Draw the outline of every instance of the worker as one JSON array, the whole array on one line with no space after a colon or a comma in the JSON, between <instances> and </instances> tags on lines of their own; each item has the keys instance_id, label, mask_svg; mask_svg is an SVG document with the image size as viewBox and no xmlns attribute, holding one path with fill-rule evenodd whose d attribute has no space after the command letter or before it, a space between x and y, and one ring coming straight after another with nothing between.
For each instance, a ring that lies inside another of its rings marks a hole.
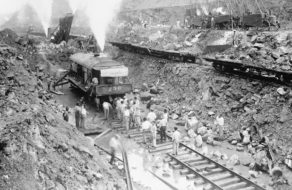
<instances>
[{"instance_id":1,"label":"worker","mask_svg":"<svg viewBox=\"0 0 292 190\"><path fill-rule=\"evenodd\" d=\"M190 143L189 141L190 145L190 147L194 149L195 147L195 139L197 135L196 134L194 131L194 129L190 128L192 129L188 130L188 135L190 139Z\"/></svg>"},{"instance_id":2,"label":"worker","mask_svg":"<svg viewBox=\"0 0 292 190\"><path fill-rule=\"evenodd\" d=\"M157 134L157 128L156 123L154 120L151 124L150 130L151 132L152 145L155 149L156 146Z\"/></svg>"},{"instance_id":3,"label":"worker","mask_svg":"<svg viewBox=\"0 0 292 190\"><path fill-rule=\"evenodd\" d=\"M80 98L79 103L80 105L85 104L85 97L84 96Z\"/></svg>"},{"instance_id":4,"label":"worker","mask_svg":"<svg viewBox=\"0 0 292 190\"><path fill-rule=\"evenodd\" d=\"M127 106L124 111L123 118L123 124L126 130L128 131L130 126L130 108L131 107Z\"/></svg>"},{"instance_id":5,"label":"worker","mask_svg":"<svg viewBox=\"0 0 292 190\"><path fill-rule=\"evenodd\" d=\"M161 119L159 123L160 128L159 132L160 131L161 142L165 142L166 141L166 137L167 123L167 118L163 117L162 121Z\"/></svg>"},{"instance_id":6,"label":"worker","mask_svg":"<svg viewBox=\"0 0 292 190\"><path fill-rule=\"evenodd\" d=\"M196 136L195 139L195 145L197 149L201 150L203 145L203 142L202 137L200 134Z\"/></svg>"},{"instance_id":7,"label":"worker","mask_svg":"<svg viewBox=\"0 0 292 190\"><path fill-rule=\"evenodd\" d=\"M130 128L134 128L135 126L134 115L136 107L136 103L134 100L132 104L131 102L130 111L130 125L129 123L130 127Z\"/></svg>"},{"instance_id":8,"label":"worker","mask_svg":"<svg viewBox=\"0 0 292 190\"><path fill-rule=\"evenodd\" d=\"M185 127L186 131L191 130L189 129L193 129L196 133L198 128L198 123L199 123L196 117L194 116L190 117L192 116L188 116L186 120Z\"/></svg>"},{"instance_id":9,"label":"worker","mask_svg":"<svg viewBox=\"0 0 292 190\"><path fill-rule=\"evenodd\" d=\"M136 101L136 106L138 106L139 108L140 104L140 101L136 95L134 98L135 103Z\"/></svg>"},{"instance_id":10,"label":"worker","mask_svg":"<svg viewBox=\"0 0 292 190\"><path fill-rule=\"evenodd\" d=\"M110 110L111 108L112 110L112 105L110 103L106 102L104 102L103 105L104 116L106 120L109 120Z\"/></svg>"},{"instance_id":11,"label":"worker","mask_svg":"<svg viewBox=\"0 0 292 190\"><path fill-rule=\"evenodd\" d=\"M250 128L246 128L244 127L242 132L240 134L242 142L244 145L247 145L251 142L250 139L251 141Z\"/></svg>"},{"instance_id":12,"label":"worker","mask_svg":"<svg viewBox=\"0 0 292 190\"><path fill-rule=\"evenodd\" d=\"M121 120L121 101L122 101L120 97L119 96L116 102L116 108L115 108L117 112L117 116L118 120Z\"/></svg>"},{"instance_id":13,"label":"worker","mask_svg":"<svg viewBox=\"0 0 292 190\"><path fill-rule=\"evenodd\" d=\"M155 121L157 117L155 113L153 108L150 108L150 111L147 116L147 119L151 122Z\"/></svg>"},{"instance_id":14,"label":"worker","mask_svg":"<svg viewBox=\"0 0 292 190\"><path fill-rule=\"evenodd\" d=\"M140 128L141 126L141 110L139 106L137 105L136 104L134 111L134 118L135 128Z\"/></svg>"},{"instance_id":15,"label":"worker","mask_svg":"<svg viewBox=\"0 0 292 190\"><path fill-rule=\"evenodd\" d=\"M180 140L180 136L181 136L180 132L179 132L177 127L174 127L174 131L172 136L173 146L173 155L178 155L178 151Z\"/></svg>"},{"instance_id":16,"label":"worker","mask_svg":"<svg viewBox=\"0 0 292 190\"><path fill-rule=\"evenodd\" d=\"M81 110L80 104L78 101L75 107L75 118L76 128L79 129L80 125Z\"/></svg>"},{"instance_id":17,"label":"worker","mask_svg":"<svg viewBox=\"0 0 292 190\"><path fill-rule=\"evenodd\" d=\"M86 120L87 112L85 108L85 104L82 104L81 107L81 111L80 124L80 128L85 129L85 124Z\"/></svg>"},{"instance_id":18,"label":"worker","mask_svg":"<svg viewBox=\"0 0 292 190\"><path fill-rule=\"evenodd\" d=\"M124 115L125 107L126 109L126 104L124 100L122 100L121 103L120 107L121 115L121 121L123 122Z\"/></svg>"},{"instance_id":19,"label":"worker","mask_svg":"<svg viewBox=\"0 0 292 190\"><path fill-rule=\"evenodd\" d=\"M99 85L97 84L99 83L97 78L95 77L93 77L91 82L90 91L90 95L91 97L95 89L95 86Z\"/></svg>"},{"instance_id":20,"label":"worker","mask_svg":"<svg viewBox=\"0 0 292 190\"><path fill-rule=\"evenodd\" d=\"M47 79L47 83L48 89L47 89L49 93L51 90L52 80L49 76Z\"/></svg>"},{"instance_id":21,"label":"worker","mask_svg":"<svg viewBox=\"0 0 292 190\"><path fill-rule=\"evenodd\" d=\"M146 140L146 133L150 130L151 126L152 125L150 121L145 118L144 118L141 126L143 127L141 127L143 134L143 140L145 144L147 143Z\"/></svg>"},{"instance_id":22,"label":"worker","mask_svg":"<svg viewBox=\"0 0 292 190\"><path fill-rule=\"evenodd\" d=\"M109 162L112 166L113 164L114 163L117 151L119 151L121 148L120 136L119 135L115 135L110 139L109 144L111 152L111 158Z\"/></svg>"},{"instance_id":23,"label":"worker","mask_svg":"<svg viewBox=\"0 0 292 190\"><path fill-rule=\"evenodd\" d=\"M63 113L63 119L68 122L69 120L69 108L67 105L66 108L64 112Z\"/></svg>"},{"instance_id":24,"label":"worker","mask_svg":"<svg viewBox=\"0 0 292 190\"><path fill-rule=\"evenodd\" d=\"M219 137L222 138L223 136L224 119L222 116L222 114L219 114L216 118L215 122L214 123L216 127L216 131L219 133Z\"/></svg>"},{"instance_id":25,"label":"worker","mask_svg":"<svg viewBox=\"0 0 292 190\"><path fill-rule=\"evenodd\" d=\"M164 108L163 119L166 119L167 123L169 120L169 116L168 111L169 110L165 109Z\"/></svg>"}]
</instances>

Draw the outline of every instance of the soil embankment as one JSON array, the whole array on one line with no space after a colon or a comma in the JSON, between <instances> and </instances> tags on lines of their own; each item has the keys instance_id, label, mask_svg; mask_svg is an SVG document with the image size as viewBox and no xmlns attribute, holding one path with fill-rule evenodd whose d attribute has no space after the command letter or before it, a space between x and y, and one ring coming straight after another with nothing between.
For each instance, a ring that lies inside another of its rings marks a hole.
<instances>
[{"instance_id":1,"label":"soil embankment","mask_svg":"<svg viewBox=\"0 0 292 190\"><path fill-rule=\"evenodd\" d=\"M92 140L86 137L73 126L63 120L61 114L64 108L56 103L51 94L46 91L46 86L45 79L48 73L36 73L35 70L36 65L45 63L38 51L39 50L37 44L30 45L14 42L15 37L9 38L13 35L6 35L2 38L0 65L0 128L0 189L21 189L26 190L49 189L63 190L64 189L76 190L85 189L126 189L125 183L117 172L111 170L106 160L102 157L94 146Z\"/></svg>"}]
</instances>

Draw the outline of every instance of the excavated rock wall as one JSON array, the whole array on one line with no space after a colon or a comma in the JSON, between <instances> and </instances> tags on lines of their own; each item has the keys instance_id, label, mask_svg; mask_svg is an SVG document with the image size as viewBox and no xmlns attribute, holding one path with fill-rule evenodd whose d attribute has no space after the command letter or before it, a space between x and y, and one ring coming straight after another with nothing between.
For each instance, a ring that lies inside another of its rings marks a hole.
<instances>
[{"instance_id":1,"label":"excavated rock wall","mask_svg":"<svg viewBox=\"0 0 292 190\"><path fill-rule=\"evenodd\" d=\"M130 68L130 78L135 88L141 88L143 83L150 84L157 84L165 92L155 97L161 101L161 106L170 108L171 114L175 114L181 118L190 111L194 111L200 120L207 124L212 124L215 118L208 115L208 112L212 111L216 114L223 113L227 126L229 132L231 133L235 130L239 130L243 126L256 126L263 131L263 133L273 139L279 141L280 148L284 151L291 145L290 135L291 133L291 109L292 95L289 88L286 89L286 95L280 95L277 91L282 86L261 81L241 78L233 75L227 75L216 72L210 65L203 65L180 63L176 63L169 61L120 51L117 60L122 62Z\"/></svg>"},{"instance_id":2,"label":"excavated rock wall","mask_svg":"<svg viewBox=\"0 0 292 190\"><path fill-rule=\"evenodd\" d=\"M36 73L32 71L30 64L25 57L19 55L25 51L19 46L17 46L18 50L9 46L2 46L0 50L0 148L0 189L23 190L33 190L52 189L61 190L68 189L72 190L93 189L126 189L125 183L118 173L110 169L104 158L100 156L91 139L86 137L74 127L61 119L61 112L64 108L56 104L51 95L46 92L43 81L37 79Z\"/></svg>"}]
</instances>

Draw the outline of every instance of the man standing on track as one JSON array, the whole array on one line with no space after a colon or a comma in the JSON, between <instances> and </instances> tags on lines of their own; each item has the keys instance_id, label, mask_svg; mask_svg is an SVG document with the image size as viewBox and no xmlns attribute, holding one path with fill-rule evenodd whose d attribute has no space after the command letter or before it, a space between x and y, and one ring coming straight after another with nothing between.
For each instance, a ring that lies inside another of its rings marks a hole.
<instances>
[{"instance_id":1,"label":"man standing on track","mask_svg":"<svg viewBox=\"0 0 292 190\"><path fill-rule=\"evenodd\" d=\"M174 127L174 132L172 136L173 146L173 153L174 155L178 155L178 150L180 141L180 137L181 135L177 128L178 127Z\"/></svg>"},{"instance_id":2,"label":"man standing on track","mask_svg":"<svg viewBox=\"0 0 292 190\"><path fill-rule=\"evenodd\" d=\"M157 137L156 139L157 135L157 127L155 121L153 121L151 127L150 128L152 140L152 145L155 149L156 145L156 143Z\"/></svg>"},{"instance_id":3,"label":"man standing on track","mask_svg":"<svg viewBox=\"0 0 292 190\"><path fill-rule=\"evenodd\" d=\"M130 125L130 108L131 107L127 106L124 111L123 118L123 123L125 127L125 128L128 132Z\"/></svg>"},{"instance_id":4,"label":"man standing on track","mask_svg":"<svg viewBox=\"0 0 292 190\"><path fill-rule=\"evenodd\" d=\"M161 142L165 142L166 140L166 136L167 122L167 118L164 117L162 120L161 119L159 123L160 127L160 132Z\"/></svg>"},{"instance_id":5,"label":"man standing on track","mask_svg":"<svg viewBox=\"0 0 292 190\"><path fill-rule=\"evenodd\" d=\"M147 132L150 130L152 123L151 125L151 121L150 123L145 117L143 120L142 126L143 136L143 140L145 144L147 143L146 140L146 136Z\"/></svg>"}]
</instances>

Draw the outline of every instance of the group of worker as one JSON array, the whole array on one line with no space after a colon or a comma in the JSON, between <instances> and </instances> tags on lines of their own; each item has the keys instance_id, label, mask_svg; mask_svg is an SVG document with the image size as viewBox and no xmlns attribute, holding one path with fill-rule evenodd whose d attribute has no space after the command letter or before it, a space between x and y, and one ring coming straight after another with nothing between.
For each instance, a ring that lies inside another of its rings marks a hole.
<instances>
[{"instance_id":1,"label":"group of worker","mask_svg":"<svg viewBox=\"0 0 292 190\"><path fill-rule=\"evenodd\" d=\"M131 128L138 128L141 124L141 114L140 101L138 97L136 96L132 98L127 98L126 96L123 98L117 98L114 102L116 110L117 119L121 121L123 126L127 131Z\"/></svg>"}]
</instances>

